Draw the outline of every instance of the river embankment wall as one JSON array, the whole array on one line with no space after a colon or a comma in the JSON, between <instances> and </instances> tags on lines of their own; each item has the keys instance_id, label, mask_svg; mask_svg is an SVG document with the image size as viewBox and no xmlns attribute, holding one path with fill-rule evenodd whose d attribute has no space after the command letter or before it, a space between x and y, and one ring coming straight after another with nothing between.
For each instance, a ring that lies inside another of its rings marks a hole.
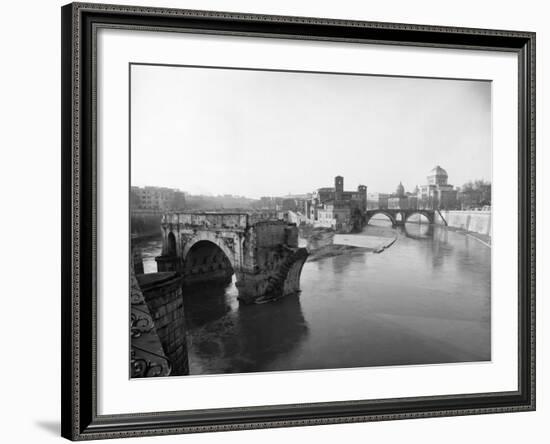
<instances>
[{"instance_id":1,"label":"river embankment wall","mask_svg":"<svg viewBox=\"0 0 550 444\"><path fill-rule=\"evenodd\" d=\"M435 223L439 225L446 225L450 227L472 232L484 235L491 236L492 234L491 211L441 211L439 214L436 210L435 217Z\"/></svg>"},{"instance_id":2,"label":"river embankment wall","mask_svg":"<svg viewBox=\"0 0 550 444\"><path fill-rule=\"evenodd\" d=\"M172 272L160 272L158 273L138 274L136 277L144 299L154 322L155 329L165 354L171 360L171 375L189 375L188 356L185 329L185 323L181 277Z\"/></svg>"}]
</instances>

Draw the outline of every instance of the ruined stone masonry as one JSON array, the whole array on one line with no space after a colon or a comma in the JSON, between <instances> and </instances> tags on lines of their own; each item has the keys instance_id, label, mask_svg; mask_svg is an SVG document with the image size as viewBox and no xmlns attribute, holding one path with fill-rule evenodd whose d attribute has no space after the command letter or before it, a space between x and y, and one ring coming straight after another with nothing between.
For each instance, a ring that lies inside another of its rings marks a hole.
<instances>
[{"instance_id":1,"label":"ruined stone masonry","mask_svg":"<svg viewBox=\"0 0 550 444\"><path fill-rule=\"evenodd\" d=\"M138 274L137 279L155 326L155 330L162 345L163 351L170 361L171 367L170 375L189 375L188 358L184 319L183 296L181 286L181 278L172 272Z\"/></svg>"},{"instance_id":2,"label":"ruined stone masonry","mask_svg":"<svg viewBox=\"0 0 550 444\"><path fill-rule=\"evenodd\" d=\"M301 269L308 255L307 249L298 247L298 227L294 224L279 220L265 220L246 213L171 213L163 216L162 222L163 240L162 255L156 258L158 271L172 271L181 274L184 284L217 280L230 281L234 272L240 300L247 303L254 302L262 302L298 292Z\"/></svg>"}]
</instances>

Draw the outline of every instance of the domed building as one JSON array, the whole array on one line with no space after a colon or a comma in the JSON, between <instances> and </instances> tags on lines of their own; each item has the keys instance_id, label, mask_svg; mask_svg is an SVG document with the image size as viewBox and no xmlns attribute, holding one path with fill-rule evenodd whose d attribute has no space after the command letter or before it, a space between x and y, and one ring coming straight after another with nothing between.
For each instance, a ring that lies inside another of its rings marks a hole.
<instances>
[{"instance_id":1,"label":"domed building","mask_svg":"<svg viewBox=\"0 0 550 444\"><path fill-rule=\"evenodd\" d=\"M405 192L405 188L400 181L395 191L388 199L388 208L394 210L408 210L408 197Z\"/></svg>"},{"instance_id":2,"label":"domed building","mask_svg":"<svg viewBox=\"0 0 550 444\"><path fill-rule=\"evenodd\" d=\"M427 177L429 186L430 185L434 185L438 186L443 185L447 185L448 175L446 171L438 165L436 167L431 170Z\"/></svg>"},{"instance_id":3,"label":"domed building","mask_svg":"<svg viewBox=\"0 0 550 444\"><path fill-rule=\"evenodd\" d=\"M411 193L406 193L401 181L395 190L397 191L388 198L388 209L399 209L403 210L412 209L416 209L416 195L411 195Z\"/></svg>"},{"instance_id":4,"label":"domed building","mask_svg":"<svg viewBox=\"0 0 550 444\"><path fill-rule=\"evenodd\" d=\"M402 186L402 182L400 182L396 189L396 196L401 197L405 196L405 190L403 184Z\"/></svg>"},{"instance_id":5,"label":"domed building","mask_svg":"<svg viewBox=\"0 0 550 444\"><path fill-rule=\"evenodd\" d=\"M438 165L437 165L428 173L426 185L422 185L418 187L417 198L417 204L419 209L455 209L457 206L457 192L452 185L448 184L448 175L445 169Z\"/></svg>"}]
</instances>

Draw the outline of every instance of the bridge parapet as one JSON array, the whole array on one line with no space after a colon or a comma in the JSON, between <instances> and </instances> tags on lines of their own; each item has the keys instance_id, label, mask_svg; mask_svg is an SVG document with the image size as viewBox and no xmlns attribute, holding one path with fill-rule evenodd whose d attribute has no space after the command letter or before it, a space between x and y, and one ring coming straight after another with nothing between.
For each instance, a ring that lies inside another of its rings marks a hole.
<instances>
[{"instance_id":1,"label":"bridge parapet","mask_svg":"<svg viewBox=\"0 0 550 444\"><path fill-rule=\"evenodd\" d=\"M167 213L162 216L162 224L170 224L211 229L219 228L220 229L239 229L244 230L248 225L248 213L210 213L206 212L202 213Z\"/></svg>"}]
</instances>

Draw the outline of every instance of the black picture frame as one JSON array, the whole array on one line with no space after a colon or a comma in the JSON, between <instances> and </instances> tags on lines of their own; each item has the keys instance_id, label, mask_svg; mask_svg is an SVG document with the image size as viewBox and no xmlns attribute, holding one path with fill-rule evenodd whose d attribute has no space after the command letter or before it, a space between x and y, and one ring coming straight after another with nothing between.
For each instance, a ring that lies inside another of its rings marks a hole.
<instances>
[{"instance_id":1,"label":"black picture frame","mask_svg":"<svg viewBox=\"0 0 550 444\"><path fill-rule=\"evenodd\" d=\"M96 4L74 3L62 7L61 60L62 109L62 437L77 440L309 425L535 410L535 33L529 32L460 28L298 17L275 16ZM446 396L433 396L384 400L367 400L184 411L158 412L101 416L97 414L96 347L96 211L95 84L94 79L95 31L99 27L145 28L152 30L189 31L264 37L320 40L515 52L518 58L519 74L519 129L518 148L519 170L518 292L519 308L518 338L519 378L517 391Z\"/></svg>"}]
</instances>

